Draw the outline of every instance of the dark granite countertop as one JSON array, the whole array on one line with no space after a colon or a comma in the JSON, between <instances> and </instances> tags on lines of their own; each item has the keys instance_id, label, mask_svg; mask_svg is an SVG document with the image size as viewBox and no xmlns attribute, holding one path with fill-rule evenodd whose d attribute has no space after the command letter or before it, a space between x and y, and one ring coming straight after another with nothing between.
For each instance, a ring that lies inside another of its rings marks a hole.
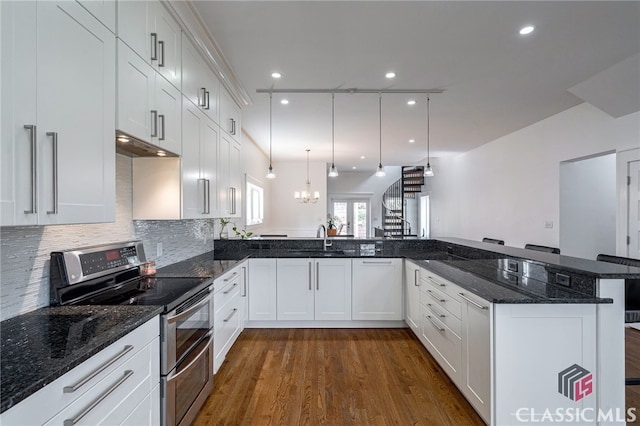
<instances>
[{"instance_id":1,"label":"dark granite countertop","mask_svg":"<svg viewBox=\"0 0 640 426\"><path fill-rule=\"evenodd\" d=\"M89 358L154 317L161 312L161 308L153 306L65 306L63 307L47 307L0 322L0 413L5 411L63 375ZM81 332L71 336L71 330L79 331L77 326L81 326Z\"/></svg>"},{"instance_id":2,"label":"dark granite countertop","mask_svg":"<svg viewBox=\"0 0 640 426\"><path fill-rule=\"evenodd\" d=\"M214 252L208 252L164 267L157 269L156 277L186 277L209 278L215 279L235 267L244 256L239 256L235 253L232 253L233 256L225 259L219 258L218 256L214 257Z\"/></svg>"}]
</instances>

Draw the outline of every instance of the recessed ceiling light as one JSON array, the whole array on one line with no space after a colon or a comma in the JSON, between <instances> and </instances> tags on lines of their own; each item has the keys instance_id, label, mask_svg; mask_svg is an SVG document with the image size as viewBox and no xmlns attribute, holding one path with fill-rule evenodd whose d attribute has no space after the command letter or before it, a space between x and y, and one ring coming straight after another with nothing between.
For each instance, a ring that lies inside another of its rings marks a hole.
<instances>
[{"instance_id":1,"label":"recessed ceiling light","mask_svg":"<svg viewBox=\"0 0 640 426\"><path fill-rule=\"evenodd\" d=\"M284 105L288 105L289 104L289 100L287 99L283 99L279 102Z\"/></svg>"},{"instance_id":2,"label":"recessed ceiling light","mask_svg":"<svg viewBox=\"0 0 640 426\"><path fill-rule=\"evenodd\" d=\"M407 142L411 143L415 143L415 139L409 139L409 141Z\"/></svg>"},{"instance_id":3,"label":"recessed ceiling light","mask_svg":"<svg viewBox=\"0 0 640 426\"><path fill-rule=\"evenodd\" d=\"M126 143L130 142L130 139L128 137L124 136L119 136L118 135L117 140L122 143Z\"/></svg>"},{"instance_id":4,"label":"recessed ceiling light","mask_svg":"<svg viewBox=\"0 0 640 426\"><path fill-rule=\"evenodd\" d=\"M533 32L535 28L534 26L525 26L519 30L519 34L521 35L525 35L529 34Z\"/></svg>"},{"instance_id":5,"label":"recessed ceiling light","mask_svg":"<svg viewBox=\"0 0 640 426\"><path fill-rule=\"evenodd\" d=\"M410 100L406 103L411 106L412 106L416 104L416 100Z\"/></svg>"},{"instance_id":6,"label":"recessed ceiling light","mask_svg":"<svg viewBox=\"0 0 640 426\"><path fill-rule=\"evenodd\" d=\"M282 77L282 74L278 72L273 72L271 75L273 78L278 79Z\"/></svg>"},{"instance_id":7,"label":"recessed ceiling light","mask_svg":"<svg viewBox=\"0 0 640 426\"><path fill-rule=\"evenodd\" d=\"M353 166L352 169L355 170L356 168L356 166Z\"/></svg>"},{"instance_id":8,"label":"recessed ceiling light","mask_svg":"<svg viewBox=\"0 0 640 426\"><path fill-rule=\"evenodd\" d=\"M395 78L396 76L395 72L387 72L385 75L386 78L389 79Z\"/></svg>"},{"instance_id":9,"label":"recessed ceiling light","mask_svg":"<svg viewBox=\"0 0 640 426\"><path fill-rule=\"evenodd\" d=\"M360 155L360 159L365 159L366 158L363 154L361 157Z\"/></svg>"},{"instance_id":10,"label":"recessed ceiling light","mask_svg":"<svg viewBox=\"0 0 640 426\"><path fill-rule=\"evenodd\" d=\"M163 157L166 156L166 152L162 151L157 151L157 156Z\"/></svg>"}]
</instances>

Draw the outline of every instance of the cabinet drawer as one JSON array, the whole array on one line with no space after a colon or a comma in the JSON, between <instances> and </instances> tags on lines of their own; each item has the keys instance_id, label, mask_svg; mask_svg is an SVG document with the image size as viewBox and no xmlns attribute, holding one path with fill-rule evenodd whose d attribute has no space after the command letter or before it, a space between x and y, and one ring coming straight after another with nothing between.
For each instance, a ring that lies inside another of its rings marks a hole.
<instances>
[{"instance_id":1,"label":"cabinet drawer","mask_svg":"<svg viewBox=\"0 0 640 426\"><path fill-rule=\"evenodd\" d=\"M440 291L431 285L425 285L421 292L421 302L424 306L428 303L436 303L459 319L461 316L461 305L460 301L453 297Z\"/></svg>"},{"instance_id":2,"label":"cabinet drawer","mask_svg":"<svg viewBox=\"0 0 640 426\"><path fill-rule=\"evenodd\" d=\"M216 312L229 302L228 301L232 299L238 295L240 291L240 279L241 277L239 267L238 270L224 276L214 281L214 304Z\"/></svg>"},{"instance_id":3,"label":"cabinet drawer","mask_svg":"<svg viewBox=\"0 0 640 426\"><path fill-rule=\"evenodd\" d=\"M452 378L457 383L461 362L461 339L439 320L425 307L423 307L422 324L422 329L423 337L430 343L431 348L427 347L443 368ZM434 349L436 353L431 350Z\"/></svg>"},{"instance_id":4,"label":"cabinet drawer","mask_svg":"<svg viewBox=\"0 0 640 426\"><path fill-rule=\"evenodd\" d=\"M141 350L119 366L107 376L50 420L46 425L56 425L65 424L74 419L74 424L83 425L114 424L121 424L124 420L148 395L159 382L159 373L158 368L159 358L159 338L157 337Z\"/></svg>"},{"instance_id":5,"label":"cabinet drawer","mask_svg":"<svg viewBox=\"0 0 640 426\"><path fill-rule=\"evenodd\" d=\"M456 299L459 299L458 292L460 291L460 287L453 283L425 269L421 269L420 274L420 279L425 283L430 285L434 287L440 291Z\"/></svg>"},{"instance_id":6,"label":"cabinet drawer","mask_svg":"<svg viewBox=\"0 0 640 426\"><path fill-rule=\"evenodd\" d=\"M441 322L445 325L458 336L461 336L462 329L461 320L455 317L455 316L438 304L431 301L427 301L426 306L426 312L435 317Z\"/></svg>"},{"instance_id":7,"label":"cabinet drawer","mask_svg":"<svg viewBox=\"0 0 640 426\"><path fill-rule=\"evenodd\" d=\"M241 307L241 298L239 292L235 292L235 296L226 303L221 308L217 310L214 319L214 374L215 374L225 358L226 354L240 333L242 316Z\"/></svg>"}]
</instances>

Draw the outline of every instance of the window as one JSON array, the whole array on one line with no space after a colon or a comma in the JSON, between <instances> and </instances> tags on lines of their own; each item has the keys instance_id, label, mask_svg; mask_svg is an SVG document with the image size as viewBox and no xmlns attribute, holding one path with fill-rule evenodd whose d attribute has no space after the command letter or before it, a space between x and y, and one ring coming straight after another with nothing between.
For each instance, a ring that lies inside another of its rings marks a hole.
<instances>
[{"instance_id":1,"label":"window","mask_svg":"<svg viewBox=\"0 0 640 426\"><path fill-rule=\"evenodd\" d=\"M264 193L263 189L258 182L248 176L247 175L246 191L247 195L246 200L246 225L255 225L263 223L264 215Z\"/></svg>"}]
</instances>

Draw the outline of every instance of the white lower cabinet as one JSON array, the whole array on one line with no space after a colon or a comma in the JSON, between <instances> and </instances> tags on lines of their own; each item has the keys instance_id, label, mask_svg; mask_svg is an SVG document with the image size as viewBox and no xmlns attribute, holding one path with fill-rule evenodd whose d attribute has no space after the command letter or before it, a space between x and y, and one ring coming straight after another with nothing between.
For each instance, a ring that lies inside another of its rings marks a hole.
<instances>
[{"instance_id":1,"label":"white lower cabinet","mask_svg":"<svg viewBox=\"0 0 640 426\"><path fill-rule=\"evenodd\" d=\"M353 270L352 277L352 320L403 320L403 259L377 258L368 259L353 259L352 266Z\"/></svg>"},{"instance_id":2,"label":"white lower cabinet","mask_svg":"<svg viewBox=\"0 0 640 426\"><path fill-rule=\"evenodd\" d=\"M415 334L419 334L421 312L420 307L420 280L419 276L420 268L419 266L409 261L405 261L404 283L405 299L405 321Z\"/></svg>"},{"instance_id":3,"label":"white lower cabinet","mask_svg":"<svg viewBox=\"0 0 640 426\"><path fill-rule=\"evenodd\" d=\"M249 308L248 317L249 321L253 321L276 320L276 259L253 259L249 259L248 284L248 304Z\"/></svg>"},{"instance_id":4,"label":"white lower cabinet","mask_svg":"<svg viewBox=\"0 0 640 426\"><path fill-rule=\"evenodd\" d=\"M228 352L242 330L242 308L243 272L241 266L238 265L214 281L214 365L214 375L218 371Z\"/></svg>"},{"instance_id":5,"label":"white lower cabinet","mask_svg":"<svg viewBox=\"0 0 640 426\"><path fill-rule=\"evenodd\" d=\"M351 320L351 259L288 259L277 259L277 320Z\"/></svg>"},{"instance_id":6,"label":"white lower cabinet","mask_svg":"<svg viewBox=\"0 0 640 426\"><path fill-rule=\"evenodd\" d=\"M11 425L30 425L35 424L58 425L62 424L95 425L101 424L152 425L158 424L160 413L160 403L159 386L160 379L159 340L159 319L155 317L37 392L0 415L0 424Z\"/></svg>"}]
</instances>

